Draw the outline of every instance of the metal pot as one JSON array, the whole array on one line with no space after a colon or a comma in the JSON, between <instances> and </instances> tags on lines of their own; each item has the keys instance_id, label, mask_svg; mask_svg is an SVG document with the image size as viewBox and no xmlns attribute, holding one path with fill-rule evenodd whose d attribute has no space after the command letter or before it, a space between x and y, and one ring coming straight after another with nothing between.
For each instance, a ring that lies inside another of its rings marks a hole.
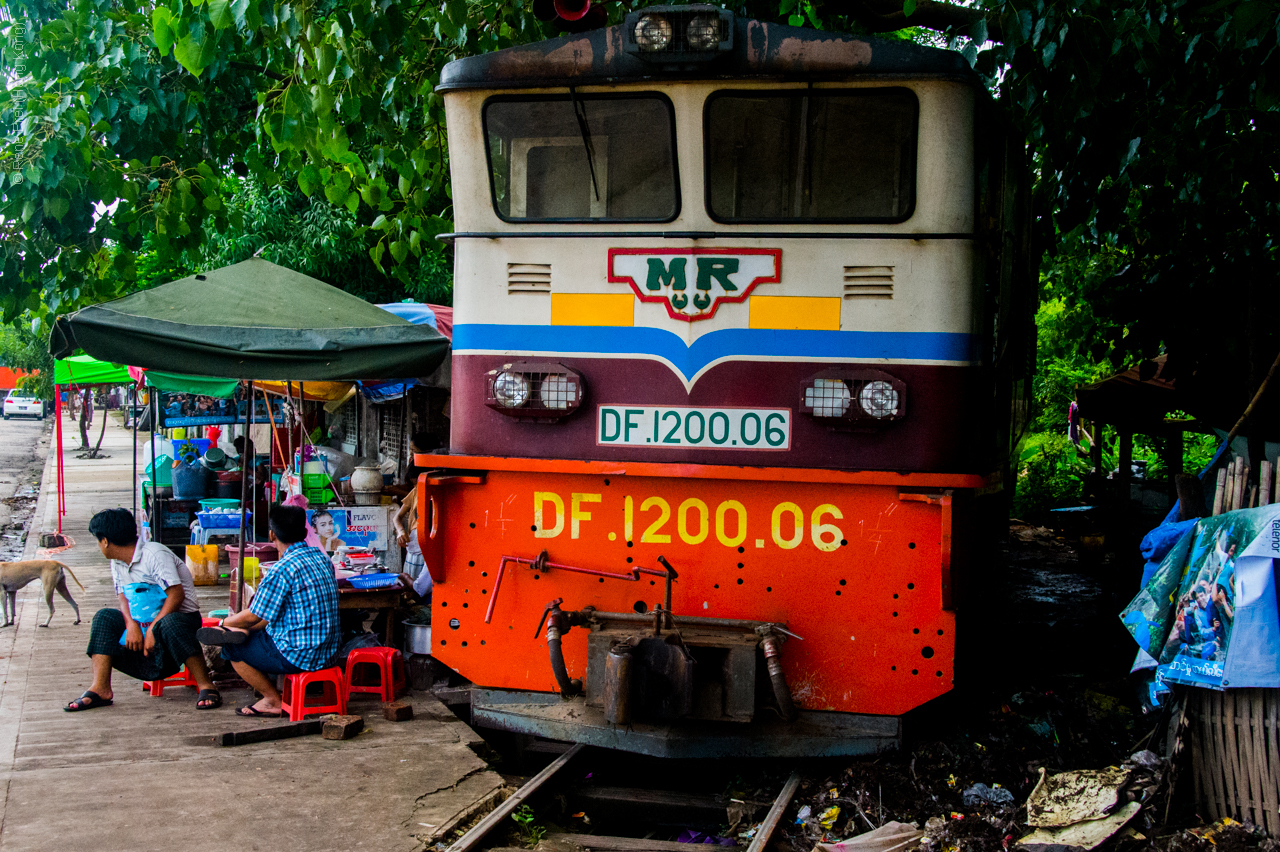
<instances>
[{"instance_id":1,"label":"metal pot","mask_svg":"<svg viewBox=\"0 0 1280 852\"><path fill-rule=\"evenodd\" d=\"M405 632L404 649L407 653L425 655L431 655L431 625L402 622Z\"/></svg>"}]
</instances>

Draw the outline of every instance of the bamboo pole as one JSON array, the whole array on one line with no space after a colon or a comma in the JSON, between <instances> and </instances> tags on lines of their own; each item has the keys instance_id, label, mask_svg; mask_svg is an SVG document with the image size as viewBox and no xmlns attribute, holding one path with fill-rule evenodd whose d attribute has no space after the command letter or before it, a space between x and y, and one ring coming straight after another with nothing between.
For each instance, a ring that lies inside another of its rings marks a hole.
<instances>
[{"instance_id":1,"label":"bamboo pole","mask_svg":"<svg viewBox=\"0 0 1280 852\"><path fill-rule=\"evenodd\" d=\"M1226 469L1226 477L1224 497L1222 511L1227 512L1232 510L1233 498L1235 483L1236 461L1234 458Z\"/></svg>"},{"instance_id":2,"label":"bamboo pole","mask_svg":"<svg viewBox=\"0 0 1280 852\"><path fill-rule=\"evenodd\" d=\"M1222 513L1226 496L1228 473L1227 467L1222 467L1217 471L1216 484L1211 515L1216 516Z\"/></svg>"},{"instance_id":3,"label":"bamboo pole","mask_svg":"<svg viewBox=\"0 0 1280 852\"><path fill-rule=\"evenodd\" d=\"M1269 460L1264 459L1260 462L1259 469L1259 488L1258 505L1266 505L1271 504L1273 468Z\"/></svg>"},{"instance_id":4,"label":"bamboo pole","mask_svg":"<svg viewBox=\"0 0 1280 852\"><path fill-rule=\"evenodd\" d=\"M1241 458L1237 476L1236 503L1236 509L1248 508L1248 503L1249 479L1250 467Z\"/></svg>"}]
</instances>

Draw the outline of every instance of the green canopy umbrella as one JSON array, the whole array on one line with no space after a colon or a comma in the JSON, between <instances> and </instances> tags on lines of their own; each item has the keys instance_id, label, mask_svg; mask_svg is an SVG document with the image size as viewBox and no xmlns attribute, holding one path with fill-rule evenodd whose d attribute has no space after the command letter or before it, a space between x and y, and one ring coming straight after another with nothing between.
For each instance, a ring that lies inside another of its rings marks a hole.
<instances>
[{"instance_id":1,"label":"green canopy umbrella","mask_svg":"<svg viewBox=\"0 0 1280 852\"><path fill-rule=\"evenodd\" d=\"M256 257L243 262L183 279L57 318L50 343L55 358L65 357L80 349L99 358L151 369L222 378L307 381L364 378L408 378L431 374L447 355L449 341L429 326L416 325L328 284Z\"/></svg>"},{"instance_id":2,"label":"green canopy umbrella","mask_svg":"<svg viewBox=\"0 0 1280 852\"><path fill-rule=\"evenodd\" d=\"M55 363L55 371L54 384L59 386L74 385L109 384L114 385L131 384L133 380L130 376L127 367L103 361L88 355L81 355L58 359Z\"/></svg>"}]
</instances>

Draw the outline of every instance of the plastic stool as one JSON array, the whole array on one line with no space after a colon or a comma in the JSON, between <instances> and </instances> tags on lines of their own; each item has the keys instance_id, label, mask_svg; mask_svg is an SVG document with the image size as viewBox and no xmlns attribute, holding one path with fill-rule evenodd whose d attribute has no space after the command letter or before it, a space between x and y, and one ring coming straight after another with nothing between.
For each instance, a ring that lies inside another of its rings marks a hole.
<instances>
[{"instance_id":1,"label":"plastic stool","mask_svg":"<svg viewBox=\"0 0 1280 852\"><path fill-rule=\"evenodd\" d=\"M180 672L162 680L152 681L142 681L143 691L149 691L152 697L161 697L166 687L180 687L185 686L194 688L198 686L189 670L184 666Z\"/></svg>"},{"instance_id":2,"label":"plastic stool","mask_svg":"<svg viewBox=\"0 0 1280 852\"><path fill-rule=\"evenodd\" d=\"M399 650L387 647L356 648L348 654L346 665L346 699L350 700L352 693L372 693L380 695L383 701L390 702L405 690L406 684L404 660ZM377 684L357 683L356 666L374 666L378 676Z\"/></svg>"},{"instance_id":3,"label":"plastic stool","mask_svg":"<svg viewBox=\"0 0 1280 852\"><path fill-rule=\"evenodd\" d=\"M165 679L157 681L142 681L143 691L149 691L152 697L161 697L166 687L187 687L198 688L198 685L189 670L184 666L180 672ZM219 620L202 616L202 627L217 626Z\"/></svg>"},{"instance_id":4,"label":"plastic stool","mask_svg":"<svg viewBox=\"0 0 1280 852\"><path fill-rule=\"evenodd\" d=\"M291 721L300 721L308 714L336 713L346 714L345 685L342 671L338 666L317 671L285 675L282 693L283 711L288 714ZM307 686L313 684L321 684L324 688L321 696L313 696L311 700L319 703L308 703L306 692Z\"/></svg>"}]
</instances>

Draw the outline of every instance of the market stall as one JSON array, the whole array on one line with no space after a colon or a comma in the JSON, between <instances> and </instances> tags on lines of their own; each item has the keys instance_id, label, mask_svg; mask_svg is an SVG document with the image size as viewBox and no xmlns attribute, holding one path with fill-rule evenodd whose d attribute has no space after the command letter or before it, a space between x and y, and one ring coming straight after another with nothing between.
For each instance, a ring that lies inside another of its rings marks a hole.
<instances>
[{"instance_id":1,"label":"market stall","mask_svg":"<svg viewBox=\"0 0 1280 852\"><path fill-rule=\"evenodd\" d=\"M88 355L72 355L55 361L54 382L55 423L54 427L56 452L57 533L61 541L63 518L66 512L63 446L62 394L65 388L68 393L75 393L86 388L132 384L132 380L127 367L101 360ZM136 458L135 454L135 475L136 479Z\"/></svg>"},{"instance_id":2,"label":"market stall","mask_svg":"<svg viewBox=\"0 0 1280 852\"><path fill-rule=\"evenodd\" d=\"M55 357L63 357L81 349L96 357L126 362L148 370L210 378L245 380L245 431L251 434L255 423L275 422L274 414L255 382L284 382L292 403L292 382L303 400L307 383L350 381L357 378L408 379L431 375L447 357L449 341L429 325L413 323L329 285L255 257L238 264L200 274L58 318L50 342ZM240 561L243 565L250 476L241 479ZM235 600L243 600L243 572L238 577ZM304 458L297 472L306 473Z\"/></svg>"}]
</instances>

